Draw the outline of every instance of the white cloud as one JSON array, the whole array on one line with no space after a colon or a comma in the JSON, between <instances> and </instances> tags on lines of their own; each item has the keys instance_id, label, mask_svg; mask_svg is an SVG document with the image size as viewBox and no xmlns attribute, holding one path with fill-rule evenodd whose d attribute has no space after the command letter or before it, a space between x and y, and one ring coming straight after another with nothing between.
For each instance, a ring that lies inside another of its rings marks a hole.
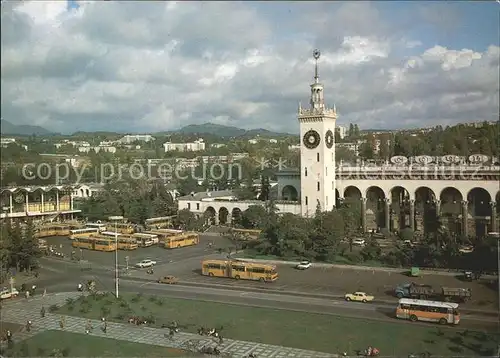
<instances>
[{"instance_id":1,"label":"white cloud","mask_svg":"<svg viewBox=\"0 0 500 358\"><path fill-rule=\"evenodd\" d=\"M328 105L336 104L341 116L339 123L357 122L362 127L394 127L493 119L498 110L498 81L499 47L494 45L482 51L465 48L454 49L445 43L429 44L413 35L421 19L410 22L411 17L400 17L395 20L379 11L376 4L366 2L346 3L282 4L223 2L192 3L186 2L101 2L79 1L80 8L68 12L64 1L52 2L27 1L8 5L2 11L2 117L16 123L42 124L55 131L92 130L150 131L172 129L191 123L211 122L248 128L263 127L276 130L294 131L297 127L296 110L298 102L308 103L308 93L314 69L311 53L316 45L322 52L319 67ZM436 18L423 9L422 16L436 26ZM447 18L447 29L459 18L454 15Z\"/></svg>"}]
</instances>

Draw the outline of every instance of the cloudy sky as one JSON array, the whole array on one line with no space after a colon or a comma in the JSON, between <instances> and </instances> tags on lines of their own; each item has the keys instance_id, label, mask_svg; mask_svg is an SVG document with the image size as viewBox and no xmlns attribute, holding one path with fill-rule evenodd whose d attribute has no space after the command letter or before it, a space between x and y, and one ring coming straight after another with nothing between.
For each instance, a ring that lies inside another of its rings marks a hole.
<instances>
[{"instance_id":1,"label":"cloudy sky","mask_svg":"<svg viewBox=\"0 0 500 358\"><path fill-rule=\"evenodd\" d=\"M262 128L291 132L298 131L296 115L298 103L307 104L314 68L311 54L315 47L321 50L320 77L325 86L326 103L330 106L336 104L339 114L339 124L358 123L361 128L403 128L497 119L499 110L499 22L500 6L499 2L275 2L172 2L32 1L16 2L2 1L1 117L15 124L36 124L58 132L72 132L78 130L109 130L125 132L146 132L175 129L187 124L209 122L247 128Z\"/></svg>"}]
</instances>

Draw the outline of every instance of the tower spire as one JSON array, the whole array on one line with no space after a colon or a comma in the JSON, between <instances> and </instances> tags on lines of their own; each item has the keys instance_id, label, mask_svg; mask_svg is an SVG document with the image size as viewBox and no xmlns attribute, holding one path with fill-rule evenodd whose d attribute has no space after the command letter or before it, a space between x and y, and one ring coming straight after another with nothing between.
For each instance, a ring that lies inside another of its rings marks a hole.
<instances>
[{"instance_id":1,"label":"tower spire","mask_svg":"<svg viewBox=\"0 0 500 358\"><path fill-rule=\"evenodd\" d=\"M313 56L315 60L315 73L314 80L315 78L315 83L319 83L318 63L318 61L321 54L319 50L317 49L316 48L313 52Z\"/></svg>"}]
</instances>

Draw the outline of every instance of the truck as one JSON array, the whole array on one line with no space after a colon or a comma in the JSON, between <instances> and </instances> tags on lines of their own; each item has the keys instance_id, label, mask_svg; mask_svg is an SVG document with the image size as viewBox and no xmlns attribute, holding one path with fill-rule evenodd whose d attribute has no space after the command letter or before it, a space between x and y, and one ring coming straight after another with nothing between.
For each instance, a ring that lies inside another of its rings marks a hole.
<instances>
[{"instance_id":1,"label":"truck","mask_svg":"<svg viewBox=\"0 0 500 358\"><path fill-rule=\"evenodd\" d=\"M396 297L402 298L426 299L435 296L435 292L431 285L418 284L413 282L411 283L407 283L396 287L395 292Z\"/></svg>"},{"instance_id":2,"label":"truck","mask_svg":"<svg viewBox=\"0 0 500 358\"><path fill-rule=\"evenodd\" d=\"M395 290L395 295L399 298L429 299L444 301L454 301L465 302L471 299L472 293L470 288L458 288L442 287L438 290L435 290L431 285L419 284L412 282L413 283L408 283L398 286Z\"/></svg>"}]
</instances>

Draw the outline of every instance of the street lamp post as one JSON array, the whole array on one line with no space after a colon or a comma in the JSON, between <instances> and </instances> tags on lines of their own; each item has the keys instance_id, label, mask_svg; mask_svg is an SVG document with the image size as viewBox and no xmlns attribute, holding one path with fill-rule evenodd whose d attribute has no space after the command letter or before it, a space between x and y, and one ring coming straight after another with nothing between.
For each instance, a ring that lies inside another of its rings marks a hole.
<instances>
[{"instance_id":1,"label":"street lamp post","mask_svg":"<svg viewBox=\"0 0 500 358\"><path fill-rule=\"evenodd\" d=\"M123 216L112 216L108 218L110 221L114 221L115 225L115 294L116 298L119 298L119 281L118 262L118 238L117 225L118 221L124 220Z\"/></svg>"},{"instance_id":2,"label":"street lamp post","mask_svg":"<svg viewBox=\"0 0 500 358\"><path fill-rule=\"evenodd\" d=\"M119 285L118 278L119 280L118 269L118 240L117 225L117 221L115 221L115 294L117 299L119 296Z\"/></svg>"}]
</instances>

